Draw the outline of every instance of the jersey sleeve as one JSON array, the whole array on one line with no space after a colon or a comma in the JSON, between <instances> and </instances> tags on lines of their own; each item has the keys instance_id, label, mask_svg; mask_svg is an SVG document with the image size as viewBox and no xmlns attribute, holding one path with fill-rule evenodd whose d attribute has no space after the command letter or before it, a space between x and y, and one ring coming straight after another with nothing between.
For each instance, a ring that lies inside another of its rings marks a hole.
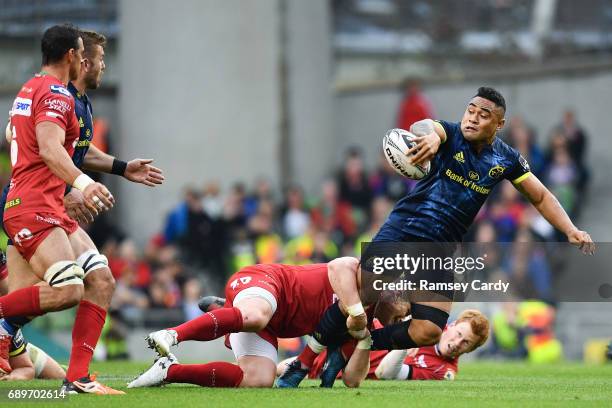
<instances>
[{"instance_id":1,"label":"jersey sleeve","mask_svg":"<svg viewBox=\"0 0 612 408\"><path fill-rule=\"evenodd\" d=\"M525 158L517 151L513 148L510 152L511 166L505 173L505 178L510 181L515 185L519 184L531 175L531 173L529 165Z\"/></svg>"},{"instance_id":2,"label":"jersey sleeve","mask_svg":"<svg viewBox=\"0 0 612 408\"><path fill-rule=\"evenodd\" d=\"M65 130L67 129L74 115L74 101L68 90L64 86L51 84L44 86L35 108L35 116L34 121L35 125L42 122L49 121L57 124Z\"/></svg>"},{"instance_id":3,"label":"jersey sleeve","mask_svg":"<svg viewBox=\"0 0 612 408\"><path fill-rule=\"evenodd\" d=\"M459 130L459 125L458 123L454 123L442 120L436 120L434 121L441 125L445 131L446 135L446 139L445 144L447 143L454 138L455 133Z\"/></svg>"},{"instance_id":4,"label":"jersey sleeve","mask_svg":"<svg viewBox=\"0 0 612 408\"><path fill-rule=\"evenodd\" d=\"M26 351L27 343L20 329L15 334L11 340L11 343L9 349L9 357L15 357L25 353Z\"/></svg>"}]
</instances>

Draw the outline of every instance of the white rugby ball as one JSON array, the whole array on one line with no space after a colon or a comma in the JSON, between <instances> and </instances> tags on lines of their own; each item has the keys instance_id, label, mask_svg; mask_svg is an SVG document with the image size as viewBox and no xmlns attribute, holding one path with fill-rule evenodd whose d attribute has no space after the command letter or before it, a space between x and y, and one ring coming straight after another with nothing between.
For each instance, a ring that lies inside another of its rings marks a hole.
<instances>
[{"instance_id":1,"label":"white rugby ball","mask_svg":"<svg viewBox=\"0 0 612 408\"><path fill-rule=\"evenodd\" d=\"M383 152L387 161L394 170L401 175L412 179L419 180L428 175L431 167L430 161L422 165L415 165L410 163L407 152L415 143L413 140L416 136L407 130L396 128L388 131L383 138Z\"/></svg>"}]
</instances>

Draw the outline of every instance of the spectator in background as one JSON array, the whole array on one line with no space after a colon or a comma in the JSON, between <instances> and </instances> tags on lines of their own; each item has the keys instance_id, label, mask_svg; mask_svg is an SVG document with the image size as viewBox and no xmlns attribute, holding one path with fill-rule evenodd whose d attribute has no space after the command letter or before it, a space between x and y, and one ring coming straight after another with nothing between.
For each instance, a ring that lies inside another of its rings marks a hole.
<instances>
[{"instance_id":1,"label":"spectator in background","mask_svg":"<svg viewBox=\"0 0 612 408\"><path fill-rule=\"evenodd\" d=\"M517 229L521 222L527 206L521 199L519 193L509 182L501 183L501 190L499 198L488 205L485 218L491 221L495 227L496 234L499 242L513 242Z\"/></svg>"},{"instance_id":2,"label":"spectator in background","mask_svg":"<svg viewBox=\"0 0 612 408\"><path fill-rule=\"evenodd\" d=\"M252 194L247 196L244 202L245 214L248 219L257 213L259 204L263 201L270 203L274 202L273 201L272 187L269 180L265 178L259 178L255 183L255 190Z\"/></svg>"},{"instance_id":3,"label":"spectator in background","mask_svg":"<svg viewBox=\"0 0 612 408\"><path fill-rule=\"evenodd\" d=\"M198 306L198 302L201 296L201 285L199 281L195 277L187 280L183 286L183 301L182 306L185 319L193 319L201 315L202 313Z\"/></svg>"},{"instance_id":4,"label":"spectator in background","mask_svg":"<svg viewBox=\"0 0 612 408\"><path fill-rule=\"evenodd\" d=\"M563 207L571 216L575 216L578 209L576 205L577 186L580 182L580 176L578 168L571 156L567 137L559 132L555 132L551 140L550 161L544 175L544 181L555 195Z\"/></svg>"},{"instance_id":5,"label":"spectator in background","mask_svg":"<svg viewBox=\"0 0 612 408\"><path fill-rule=\"evenodd\" d=\"M404 82L403 86L405 90L404 96L400 104L397 116L397 127L408 130L412 124L420 120L435 117L431 104L427 98L424 95L421 90L419 81L411 79Z\"/></svg>"},{"instance_id":6,"label":"spectator in background","mask_svg":"<svg viewBox=\"0 0 612 408\"><path fill-rule=\"evenodd\" d=\"M187 187L184 192L184 200L172 209L166 218L163 235L164 237L164 242L171 243L178 241L180 239L186 234L188 226L188 222L189 202L193 200L199 193L192 187Z\"/></svg>"},{"instance_id":7,"label":"spectator in background","mask_svg":"<svg viewBox=\"0 0 612 408\"><path fill-rule=\"evenodd\" d=\"M362 151L358 147L353 147L348 149L345 156L344 165L338 176L339 196L341 202L350 204L353 213L352 218L356 222L358 230L364 228L367 224L367 218L369 209L371 204L372 196L368 180L368 176L365 170Z\"/></svg>"},{"instance_id":8,"label":"spectator in background","mask_svg":"<svg viewBox=\"0 0 612 408\"><path fill-rule=\"evenodd\" d=\"M563 118L561 123L556 130L567 138L567 149L578 170L578 175L577 186L580 193L584 192L588 186L590 178L590 172L586 164L585 159L586 152L588 145L588 137L585 131L577 122L575 112L568 108L563 114Z\"/></svg>"},{"instance_id":9,"label":"spectator in background","mask_svg":"<svg viewBox=\"0 0 612 408\"><path fill-rule=\"evenodd\" d=\"M540 177L545 165L545 158L542 151L536 142L536 137L535 132L526 125L520 116L514 116L510 121L508 130L506 133L505 138L506 142L519 151L527 161L529 163L531 170L536 176Z\"/></svg>"},{"instance_id":10,"label":"spectator in background","mask_svg":"<svg viewBox=\"0 0 612 408\"><path fill-rule=\"evenodd\" d=\"M217 181L212 181L205 184L202 199L202 205L204 210L212 219L217 220L222 217L223 213L223 201L221 195L221 190L219 185Z\"/></svg>"},{"instance_id":11,"label":"spectator in background","mask_svg":"<svg viewBox=\"0 0 612 408\"><path fill-rule=\"evenodd\" d=\"M283 243L280 235L274 232L274 205L269 199L263 199L258 203L257 213L249 219L248 228L251 238L254 242L254 248L255 256L254 263L279 263L282 259L282 253Z\"/></svg>"},{"instance_id":12,"label":"spectator in background","mask_svg":"<svg viewBox=\"0 0 612 408\"><path fill-rule=\"evenodd\" d=\"M286 192L286 201L282 224L283 224L284 235L289 239L293 239L302 235L306 232L310 224L310 218L305 206L303 191L301 187L295 185L289 187Z\"/></svg>"},{"instance_id":13,"label":"spectator in background","mask_svg":"<svg viewBox=\"0 0 612 408\"><path fill-rule=\"evenodd\" d=\"M383 224L387 218L392 208L393 204L391 201L384 196L379 196L373 200L369 227L365 232L358 237L355 243L354 253L359 256L361 253L361 244L365 242L370 242Z\"/></svg>"},{"instance_id":14,"label":"spectator in background","mask_svg":"<svg viewBox=\"0 0 612 408\"><path fill-rule=\"evenodd\" d=\"M332 237L333 241L339 244L345 240L355 236L357 232L357 227L352 217L351 207L349 203L339 201L337 183L333 180L325 180L321 187L321 197L319 202L311 211L311 219L316 228L320 229L328 233Z\"/></svg>"}]
</instances>

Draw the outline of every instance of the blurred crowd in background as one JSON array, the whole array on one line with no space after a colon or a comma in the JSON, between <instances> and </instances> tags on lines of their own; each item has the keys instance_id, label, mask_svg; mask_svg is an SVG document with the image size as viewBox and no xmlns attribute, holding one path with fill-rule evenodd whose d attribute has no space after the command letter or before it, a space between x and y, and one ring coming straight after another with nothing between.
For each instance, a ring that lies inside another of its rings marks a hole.
<instances>
[{"instance_id":1,"label":"blurred crowd in background","mask_svg":"<svg viewBox=\"0 0 612 408\"><path fill-rule=\"evenodd\" d=\"M331 166L329 175L315 195L307 195L299 185L292 185L279 192L264 178L251 185L239 183L224 191L215 180L203 180L200 186L186 186L175 207L169 210L162 229L142 249L105 214L85 228L108 259L117 284L111 308L114 323L106 337L122 338L121 332L135 325L161 326L184 321L200 314L196 301L203 295L223 295L223 285L231 274L245 266L257 263L282 263L297 264L326 262L338 256L359 255L361 243L371 240L385 220L396 201L408 193L416 183L395 173L381 153L375 168L367 168L361 149L357 146L347 150L341 165L335 169ZM559 123L550 124L550 133L539 135L519 116L510 117L504 131L498 136L520 151L530 164L532 170L551 190L572 218L579 215L589 180L589 170L585 162L588 137L578 122L575 112L568 110L560 113ZM495 190L468 233L466 241L485 242L526 242L563 240L522 197L510 182L504 182ZM524 293L516 293L517 298L542 300L553 305L551 289L557 269L552 267L546 253L535 249L505 262L501 272L508 278L523 282ZM409 82L398 112L396 127L407 128L417 120L435 116L435 111L415 82ZM495 321L500 328L501 348L517 339L507 334L508 321L515 322L520 305L508 306L503 319ZM11 175L8 148L4 145L0 159L0 178L5 185Z\"/></svg>"}]
</instances>

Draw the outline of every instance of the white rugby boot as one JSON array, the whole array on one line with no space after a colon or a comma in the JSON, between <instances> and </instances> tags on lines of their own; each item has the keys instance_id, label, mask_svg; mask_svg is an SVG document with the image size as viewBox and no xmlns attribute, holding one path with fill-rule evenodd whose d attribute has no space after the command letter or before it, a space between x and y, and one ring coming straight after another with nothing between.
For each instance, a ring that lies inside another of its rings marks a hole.
<instances>
[{"instance_id":1,"label":"white rugby boot","mask_svg":"<svg viewBox=\"0 0 612 408\"><path fill-rule=\"evenodd\" d=\"M174 364L178 364L178 361L173 354L169 353L167 357L159 357L148 370L144 372L128 384L127 388L156 387L164 385L168 372L170 366Z\"/></svg>"},{"instance_id":2,"label":"white rugby boot","mask_svg":"<svg viewBox=\"0 0 612 408\"><path fill-rule=\"evenodd\" d=\"M159 331L153 332L148 335L145 340L147 341L149 348L156 350L159 355L165 357L169 355L170 351L170 347L178 344L176 331L172 330L168 330L164 329Z\"/></svg>"}]
</instances>

